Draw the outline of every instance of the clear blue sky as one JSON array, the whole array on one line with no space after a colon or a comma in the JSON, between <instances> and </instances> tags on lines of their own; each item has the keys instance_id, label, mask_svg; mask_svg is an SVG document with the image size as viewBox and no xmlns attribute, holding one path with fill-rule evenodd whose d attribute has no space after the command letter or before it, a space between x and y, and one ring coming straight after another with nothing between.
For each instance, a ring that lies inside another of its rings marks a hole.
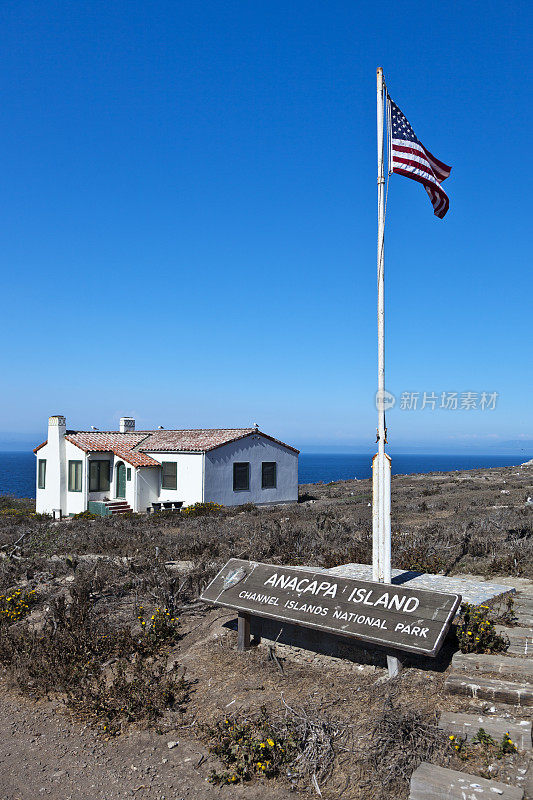
<instances>
[{"instance_id":1,"label":"clear blue sky","mask_svg":"<svg viewBox=\"0 0 533 800\"><path fill-rule=\"evenodd\" d=\"M495 411L391 411L388 417L391 446L431 450L505 447L508 440L532 439L532 385L530 193L531 75L531 5L524 2L455 3L263 2L21 2L0 8L1 84L0 158L3 390L0 396L0 448L42 437L49 413L65 413L70 427L116 428L120 414L134 414L140 427L227 427L259 423L264 430L301 446L366 446L374 440L376 363L375 304L376 182L375 69L382 64L390 92L425 145L454 169L446 184L452 205L444 222L435 218L422 186L398 176L391 177L387 226L387 384L390 391L498 391Z\"/></svg>"}]
</instances>

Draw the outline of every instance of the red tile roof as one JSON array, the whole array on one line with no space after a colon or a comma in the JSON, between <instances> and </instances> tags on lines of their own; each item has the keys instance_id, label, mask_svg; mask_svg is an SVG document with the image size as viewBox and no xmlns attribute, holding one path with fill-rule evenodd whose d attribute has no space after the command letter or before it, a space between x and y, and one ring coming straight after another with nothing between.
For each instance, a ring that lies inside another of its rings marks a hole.
<instances>
[{"instance_id":1,"label":"red tile roof","mask_svg":"<svg viewBox=\"0 0 533 800\"><path fill-rule=\"evenodd\" d=\"M147 454L147 452L207 452L255 433L281 445L296 453L298 450L254 428L243 429L197 429L140 431L125 433L115 432L99 432L67 431L65 438L86 452L112 452L135 467L160 466L160 463ZM44 442L34 450L35 453L48 442Z\"/></svg>"},{"instance_id":2,"label":"red tile roof","mask_svg":"<svg viewBox=\"0 0 533 800\"><path fill-rule=\"evenodd\" d=\"M85 452L112 452L135 467L160 466L159 462L142 452L134 449L139 444L146 438L146 433L95 432L71 432L64 437Z\"/></svg>"},{"instance_id":3,"label":"red tile roof","mask_svg":"<svg viewBox=\"0 0 533 800\"><path fill-rule=\"evenodd\" d=\"M288 445L263 433L255 428L246 428L244 429L194 429L146 431L147 438L136 448L146 452L163 452L174 451L197 452L207 452L250 435L256 433L297 453L300 451Z\"/></svg>"},{"instance_id":4,"label":"red tile roof","mask_svg":"<svg viewBox=\"0 0 533 800\"><path fill-rule=\"evenodd\" d=\"M147 436L140 446L143 451L160 451L165 452L172 451L205 452L253 433L255 429L248 428L246 429L200 429L168 430L146 431Z\"/></svg>"}]
</instances>

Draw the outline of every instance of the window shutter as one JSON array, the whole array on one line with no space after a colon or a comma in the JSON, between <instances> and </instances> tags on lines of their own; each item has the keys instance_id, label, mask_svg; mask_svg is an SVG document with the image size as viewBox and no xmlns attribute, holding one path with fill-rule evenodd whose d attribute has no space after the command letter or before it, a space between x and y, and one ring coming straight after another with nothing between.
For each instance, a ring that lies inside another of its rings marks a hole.
<instances>
[{"instance_id":1,"label":"window shutter","mask_svg":"<svg viewBox=\"0 0 533 800\"><path fill-rule=\"evenodd\" d=\"M249 490L249 462L235 462L233 466L233 487L234 491Z\"/></svg>"},{"instance_id":2,"label":"window shutter","mask_svg":"<svg viewBox=\"0 0 533 800\"><path fill-rule=\"evenodd\" d=\"M276 478L277 466L276 462L262 462L262 489L271 488L276 488Z\"/></svg>"},{"instance_id":3,"label":"window shutter","mask_svg":"<svg viewBox=\"0 0 533 800\"><path fill-rule=\"evenodd\" d=\"M173 490L177 489L177 462L162 462L162 489L168 489Z\"/></svg>"},{"instance_id":4,"label":"window shutter","mask_svg":"<svg viewBox=\"0 0 533 800\"><path fill-rule=\"evenodd\" d=\"M46 485L46 459L40 459L38 462L38 489L45 489Z\"/></svg>"},{"instance_id":5,"label":"window shutter","mask_svg":"<svg viewBox=\"0 0 533 800\"><path fill-rule=\"evenodd\" d=\"M89 491L99 491L99 461L91 461L89 469Z\"/></svg>"},{"instance_id":6,"label":"window shutter","mask_svg":"<svg viewBox=\"0 0 533 800\"><path fill-rule=\"evenodd\" d=\"M110 461L100 461L99 483L99 487L101 491L109 491L110 487Z\"/></svg>"},{"instance_id":7,"label":"window shutter","mask_svg":"<svg viewBox=\"0 0 533 800\"><path fill-rule=\"evenodd\" d=\"M71 491L82 492L82 461L68 461L68 490Z\"/></svg>"}]
</instances>

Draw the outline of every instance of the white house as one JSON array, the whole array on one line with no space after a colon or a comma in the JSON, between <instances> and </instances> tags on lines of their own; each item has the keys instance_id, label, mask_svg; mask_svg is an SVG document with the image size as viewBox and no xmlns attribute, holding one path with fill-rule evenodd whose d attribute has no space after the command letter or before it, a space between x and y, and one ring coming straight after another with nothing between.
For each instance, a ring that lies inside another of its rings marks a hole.
<instances>
[{"instance_id":1,"label":"white house","mask_svg":"<svg viewBox=\"0 0 533 800\"><path fill-rule=\"evenodd\" d=\"M228 506L240 505L245 503L264 504L295 502L298 497L298 450L254 428L233 429L153 430L135 431L135 420L130 417L121 418L119 431L81 431L67 430L65 416L57 415L49 417L48 440L35 449L37 464L36 512L70 515L88 510L103 514L125 511L144 512L155 509L189 505L198 502L213 502Z\"/></svg>"}]
</instances>

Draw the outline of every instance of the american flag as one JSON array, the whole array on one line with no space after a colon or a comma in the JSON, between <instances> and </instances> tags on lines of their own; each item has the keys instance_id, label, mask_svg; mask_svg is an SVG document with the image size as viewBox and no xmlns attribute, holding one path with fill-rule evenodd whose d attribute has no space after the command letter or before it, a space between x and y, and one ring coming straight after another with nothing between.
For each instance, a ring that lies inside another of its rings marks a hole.
<instances>
[{"instance_id":1,"label":"american flag","mask_svg":"<svg viewBox=\"0 0 533 800\"><path fill-rule=\"evenodd\" d=\"M434 209L434 213L438 218L443 218L449 209L449 200L447 195L441 187L441 183L448 177L451 171L451 167L438 160L424 147L415 134L409 122L391 98L387 96L390 122L389 131L390 140L389 167L390 171L410 178L423 184L428 194Z\"/></svg>"}]
</instances>

